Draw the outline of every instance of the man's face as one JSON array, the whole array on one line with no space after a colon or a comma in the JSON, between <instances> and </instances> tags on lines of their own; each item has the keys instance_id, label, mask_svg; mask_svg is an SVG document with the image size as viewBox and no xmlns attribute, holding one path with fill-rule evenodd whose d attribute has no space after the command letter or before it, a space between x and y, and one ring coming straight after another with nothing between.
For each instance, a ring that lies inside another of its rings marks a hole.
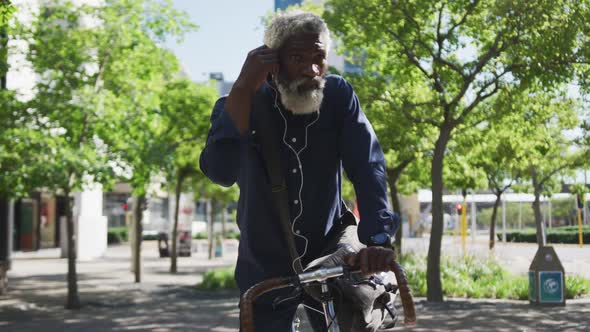
<instances>
[{"instance_id":1,"label":"man's face","mask_svg":"<svg viewBox=\"0 0 590 332\"><path fill-rule=\"evenodd\" d=\"M300 34L289 38L279 52L279 59L280 63L279 76L283 81L290 84L301 79L304 82L301 87L302 90L317 88L312 82L314 78L322 78L327 70L326 51L326 46L320 40L318 34Z\"/></svg>"},{"instance_id":2,"label":"man's face","mask_svg":"<svg viewBox=\"0 0 590 332\"><path fill-rule=\"evenodd\" d=\"M279 59L280 65L277 83L281 96L281 100L286 108L296 114L302 114L314 112L318 110L323 96L323 90L325 83L324 76L327 69L326 52L326 46L321 42L318 34L301 34L289 38L279 52Z\"/></svg>"}]
</instances>

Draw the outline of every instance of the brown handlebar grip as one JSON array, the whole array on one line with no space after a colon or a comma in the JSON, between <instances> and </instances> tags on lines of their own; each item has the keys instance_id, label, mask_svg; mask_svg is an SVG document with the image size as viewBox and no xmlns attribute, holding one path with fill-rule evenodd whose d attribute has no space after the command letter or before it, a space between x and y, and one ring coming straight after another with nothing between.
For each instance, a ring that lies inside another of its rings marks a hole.
<instances>
[{"instance_id":1,"label":"brown handlebar grip","mask_svg":"<svg viewBox=\"0 0 590 332\"><path fill-rule=\"evenodd\" d=\"M245 332L254 332L254 320L253 303L258 297L273 290L284 288L291 286L291 278L275 278L263 281L253 286L243 293L240 300L240 316L242 331Z\"/></svg>"},{"instance_id":2,"label":"brown handlebar grip","mask_svg":"<svg viewBox=\"0 0 590 332\"><path fill-rule=\"evenodd\" d=\"M396 277L399 291L404 313L404 323L409 326L416 325L416 316L414 302L412 294L410 289L408 285L407 277L405 271L401 265L397 262L393 262L392 266L392 270Z\"/></svg>"}]
</instances>

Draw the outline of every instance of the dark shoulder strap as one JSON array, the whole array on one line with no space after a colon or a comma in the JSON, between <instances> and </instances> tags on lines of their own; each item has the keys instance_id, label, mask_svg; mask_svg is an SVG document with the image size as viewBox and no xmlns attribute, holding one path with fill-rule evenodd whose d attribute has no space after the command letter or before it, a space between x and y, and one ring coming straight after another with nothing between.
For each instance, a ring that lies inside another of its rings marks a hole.
<instances>
[{"instance_id":1,"label":"dark shoulder strap","mask_svg":"<svg viewBox=\"0 0 590 332\"><path fill-rule=\"evenodd\" d=\"M252 111L254 114L254 129L259 139L260 148L270 182L272 191L274 206L278 214L281 225L291 258L294 263L295 273L302 273L303 269L299 257L292 232L289 208L287 187L280 156L280 135L276 121L273 121L273 112L278 112L268 98L259 92L254 98L252 106Z\"/></svg>"}]
</instances>

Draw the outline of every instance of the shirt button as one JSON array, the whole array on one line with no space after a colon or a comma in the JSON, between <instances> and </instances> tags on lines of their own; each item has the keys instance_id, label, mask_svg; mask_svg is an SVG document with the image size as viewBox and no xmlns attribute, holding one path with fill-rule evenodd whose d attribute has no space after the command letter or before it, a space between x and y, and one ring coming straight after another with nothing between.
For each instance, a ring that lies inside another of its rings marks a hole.
<instances>
[{"instance_id":1,"label":"shirt button","mask_svg":"<svg viewBox=\"0 0 590 332\"><path fill-rule=\"evenodd\" d=\"M297 169L295 168L293 168L292 171L292 173L297 173Z\"/></svg>"},{"instance_id":2,"label":"shirt button","mask_svg":"<svg viewBox=\"0 0 590 332\"><path fill-rule=\"evenodd\" d=\"M254 130L252 130L251 133L253 135L257 132Z\"/></svg>"},{"instance_id":3,"label":"shirt button","mask_svg":"<svg viewBox=\"0 0 590 332\"><path fill-rule=\"evenodd\" d=\"M298 200L294 200L294 204L298 204L300 202Z\"/></svg>"},{"instance_id":4,"label":"shirt button","mask_svg":"<svg viewBox=\"0 0 590 332\"><path fill-rule=\"evenodd\" d=\"M297 140L294 136L291 141L294 142L298 141Z\"/></svg>"},{"instance_id":5,"label":"shirt button","mask_svg":"<svg viewBox=\"0 0 590 332\"><path fill-rule=\"evenodd\" d=\"M296 230L295 233L299 235L301 233L300 230Z\"/></svg>"}]
</instances>

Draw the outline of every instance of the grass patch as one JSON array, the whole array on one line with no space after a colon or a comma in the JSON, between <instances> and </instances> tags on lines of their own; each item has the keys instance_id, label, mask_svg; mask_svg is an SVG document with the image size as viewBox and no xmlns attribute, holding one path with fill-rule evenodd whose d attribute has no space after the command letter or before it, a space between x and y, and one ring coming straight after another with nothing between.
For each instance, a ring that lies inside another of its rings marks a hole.
<instances>
[{"instance_id":1,"label":"grass patch","mask_svg":"<svg viewBox=\"0 0 590 332\"><path fill-rule=\"evenodd\" d=\"M206 232L201 232L197 233L193 235L193 239L197 239L201 240L204 239L208 239L208 236Z\"/></svg>"},{"instance_id":2,"label":"grass patch","mask_svg":"<svg viewBox=\"0 0 590 332\"><path fill-rule=\"evenodd\" d=\"M590 294L590 280L577 275L566 275L566 299L576 298L577 297L581 297Z\"/></svg>"},{"instance_id":3,"label":"grass patch","mask_svg":"<svg viewBox=\"0 0 590 332\"><path fill-rule=\"evenodd\" d=\"M494 259L490 258L486 259L478 258L474 256L456 257L442 256L441 261L441 273L444 296L449 297L479 298L528 300L529 292L528 277L512 275ZM414 296L425 297L427 292L426 277L426 255L406 254L402 256L401 263L405 268L410 286ZM196 287L207 290L238 289L234 278L234 267L211 270L205 273L202 283ZM566 275L566 300L590 295L590 279L575 275Z\"/></svg>"},{"instance_id":4,"label":"grass patch","mask_svg":"<svg viewBox=\"0 0 590 332\"><path fill-rule=\"evenodd\" d=\"M442 256L441 261L441 274L444 296L454 297L528 300L528 278L524 276L518 276L512 275L495 260L491 258L483 259L472 256L454 257ZM410 286L415 296L426 296L426 256L422 255L407 254L402 256L401 262L406 270ZM566 275L566 299L572 299L590 294L590 280L576 275L570 275Z\"/></svg>"},{"instance_id":5,"label":"grass patch","mask_svg":"<svg viewBox=\"0 0 590 332\"><path fill-rule=\"evenodd\" d=\"M223 268L215 269L208 271L204 274L202 283L197 286L197 288L205 290L238 289L234 277L234 267L229 268Z\"/></svg>"}]
</instances>

